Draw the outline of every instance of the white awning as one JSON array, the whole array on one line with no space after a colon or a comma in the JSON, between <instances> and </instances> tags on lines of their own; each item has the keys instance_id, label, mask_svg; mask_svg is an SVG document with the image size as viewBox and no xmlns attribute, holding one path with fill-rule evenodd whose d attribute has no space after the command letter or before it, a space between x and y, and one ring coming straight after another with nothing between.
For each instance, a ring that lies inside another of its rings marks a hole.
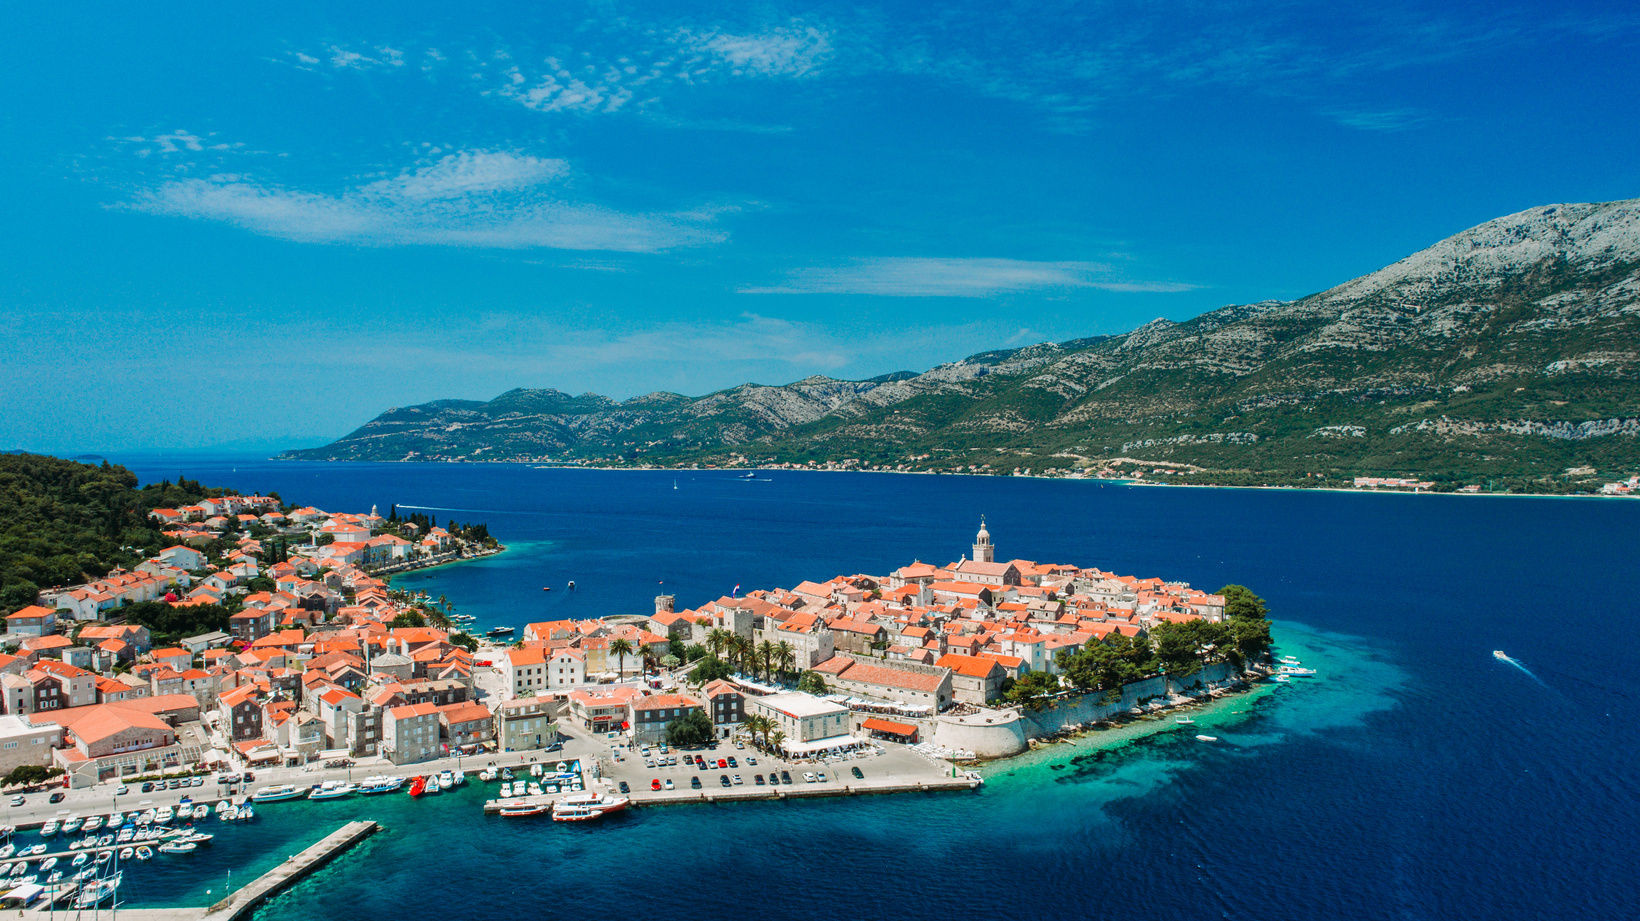
<instances>
[{"instance_id":1,"label":"white awning","mask_svg":"<svg viewBox=\"0 0 1640 921\"><path fill-rule=\"evenodd\" d=\"M853 748L867 743L863 740L849 735L840 735L803 742L788 740L782 743L786 752L796 755L810 754L835 748L842 749Z\"/></svg>"}]
</instances>

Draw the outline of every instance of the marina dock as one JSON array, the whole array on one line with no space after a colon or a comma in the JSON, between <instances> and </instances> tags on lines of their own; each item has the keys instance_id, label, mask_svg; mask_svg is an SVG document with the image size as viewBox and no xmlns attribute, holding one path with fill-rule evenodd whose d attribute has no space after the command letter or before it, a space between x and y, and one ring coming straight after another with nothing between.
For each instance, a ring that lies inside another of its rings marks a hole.
<instances>
[{"instance_id":1,"label":"marina dock","mask_svg":"<svg viewBox=\"0 0 1640 921\"><path fill-rule=\"evenodd\" d=\"M134 921L239 921L268 899L300 880L378 830L377 822L367 820L351 822L209 907L135 909L119 908L119 914ZM20 914L24 919L50 918L56 916L43 906Z\"/></svg>"}]
</instances>

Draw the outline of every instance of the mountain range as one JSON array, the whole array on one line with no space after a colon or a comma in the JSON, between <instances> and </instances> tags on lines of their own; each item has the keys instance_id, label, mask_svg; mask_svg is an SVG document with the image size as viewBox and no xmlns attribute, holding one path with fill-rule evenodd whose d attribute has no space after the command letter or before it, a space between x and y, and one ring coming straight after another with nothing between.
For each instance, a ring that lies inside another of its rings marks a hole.
<instances>
[{"instance_id":1,"label":"mountain range","mask_svg":"<svg viewBox=\"0 0 1640 921\"><path fill-rule=\"evenodd\" d=\"M853 466L993 472L1160 469L1196 482L1308 481L1372 474L1429 477L1446 484L1495 477L1565 485L1635 468L1640 419L1640 201L1538 206L1464 231L1371 274L1301 299L1226 306L1181 323L1159 319L1125 334L985 352L928 370L853 381L816 376L781 386L747 384L700 397L654 393L619 402L598 395L518 388L488 401L447 400L388 410L332 445L283 455L301 459L567 462L642 464L847 462Z\"/></svg>"}]
</instances>

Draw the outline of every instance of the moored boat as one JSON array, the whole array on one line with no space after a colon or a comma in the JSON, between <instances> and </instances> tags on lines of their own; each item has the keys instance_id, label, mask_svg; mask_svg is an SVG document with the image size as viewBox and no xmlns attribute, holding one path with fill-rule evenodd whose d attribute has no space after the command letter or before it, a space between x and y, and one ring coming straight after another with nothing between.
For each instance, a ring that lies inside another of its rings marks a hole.
<instances>
[{"instance_id":1,"label":"moored boat","mask_svg":"<svg viewBox=\"0 0 1640 921\"><path fill-rule=\"evenodd\" d=\"M426 778L422 776L418 776L413 779L408 792L411 797L421 797L425 792Z\"/></svg>"},{"instance_id":2,"label":"moored boat","mask_svg":"<svg viewBox=\"0 0 1640 921\"><path fill-rule=\"evenodd\" d=\"M302 797L306 791L290 783L265 787L252 794L251 800L255 802L270 802L293 799Z\"/></svg>"},{"instance_id":3,"label":"moored boat","mask_svg":"<svg viewBox=\"0 0 1640 921\"><path fill-rule=\"evenodd\" d=\"M605 794L585 793L566 797L553 806L552 816L555 821L585 821L602 817L607 814L624 810L630 805L630 799Z\"/></svg>"},{"instance_id":4,"label":"moored boat","mask_svg":"<svg viewBox=\"0 0 1640 921\"><path fill-rule=\"evenodd\" d=\"M499 814L504 817L513 818L533 816L544 814L549 811L545 804L535 803L515 803L502 806Z\"/></svg>"},{"instance_id":5,"label":"moored boat","mask_svg":"<svg viewBox=\"0 0 1640 921\"><path fill-rule=\"evenodd\" d=\"M1218 741L1218 737L1207 735L1196 735L1196 740L1204 742L1214 742Z\"/></svg>"},{"instance_id":6,"label":"moored boat","mask_svg":"<svg viewBox=\"0 0 1640 921\"><path fill-rule=\"evenodd\" d=\"M337 799L352 795L358 788L353 784L343 781L326 781L311 790L307 798L313 800Z\"/></svg>"},{"instance_id":7,"label":"moored boat","mask_svg":"<svg viewBox=\"0 0 1640 921\"><path fill-rule=\"evenodd\" d=\"M79 893L74 902L76 908L92 908L114 894L121 882L121 874L115 873L110 878L88 880Z\"/></svg>"}]
</instances>

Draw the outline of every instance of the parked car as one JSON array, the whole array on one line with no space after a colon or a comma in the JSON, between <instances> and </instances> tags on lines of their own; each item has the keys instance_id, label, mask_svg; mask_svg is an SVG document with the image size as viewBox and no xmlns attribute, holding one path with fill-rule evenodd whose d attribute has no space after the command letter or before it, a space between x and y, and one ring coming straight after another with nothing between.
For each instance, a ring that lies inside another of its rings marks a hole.
<instances>
[{"instance_id":1,"label":"parked car","mask_svg":"<svg viewBox=\"0 0 1640 921\"><path fill-rule=\"evenodd\" d=\"M862 770L857 766L851 766L851 772L856 779L863 779L864 776Z\"/></svg>"},{"instance_id":2,"label":"parked car","mask_svg":"<svg viewBox=\"0 0 1640 921\"><path fill-rule=\"evenodd\" d=\"M775 772L771 771L768 777L768 781L770 785L780 785L780 780L778 774Z\"/></svg>"},{"instance_id":3,"label":"parked car","mask_svg":"<svg viewBox=\"0 0 1640 921\"><path fill-rule=\"evenodd\" d=\"M766 784L765 783L764 775L760 774L756 774L754 777L754 784L758 786L762 786Z\"/></svg>"},{"instance_id":4,"label":"parked car","mask_svg":"<svg viewBox=\"0 0 1640 921\"><path fill-rule=\"evenodd\" d=\"M806 783L812 783L816 782L816 775L811 772L804 772L802 776Z\"/></svg>"},{"instance_id":5,"label":"parked car","mask_svg":"<svg viewBox=\"0 0 1640 921\"><path fill-rule=\"evenodd\" d=\"M667 778L664 782L664 788L667 790L671 790L675 788L674 782L671 778Z\"/></svg>"},{"instance_id":6,"label":"parked car","mask_svg":"<svg viewBox=\"0 0 1640 921\"><path fill-rule=\"evenodd\" d=\"M657 791L662 790L661 781L657 778L652 780L651 787L652 790Z\"/></svg>"},{"instance_id":7,"label":"parked car","mask_svg":"<svg viewBox=\"0 0 1640 921\"><path fill-rule=\"evenodd\" d=\"M740 774L734 774L732 780L733 784L738 785L743 785L743 781Z\"/></svg>"},{"instance_id":8,"label":"parked car","mask_svg":"<svg viewBox=\"0 0 1640 921\"><path fill-rule=\"evenodd\" d=\"M124 795L129 793L129 787L125 784L121 783L116 790L116 795Z\"/></svg>"},{"instance_id":9,"label":"parked car","mask_svg":"<svg viewBox=\"0 0 1640 921\"><path fill-rule=\"evenodd\" d=\"M731 782L728 775L720 775L720 782L721 786L726 787L731 786Z\"/></svg>"},{"instance_id":10,"label":"parked car","mask_svg":"<svg viewBox=\"0 0 1640 921\"><path fill-rule=\"evenodd\" d=\"M817 776L819 783L823 783L827 782L827 778L825 772L819 772Z\"/></svg>"},{"instance_id":11,"label":"parked car","mask_svg":"<svg viewBox=\"0 0 1640 921\"><path fill-rule=\"evenodd\" d=\"M12 807L21 806L25 804L25 797L22 795L14 795L9 802Z\"/></svg>"},{"instance_id":12,"label":"parked car","mask_svg":"<svg viewBox=\"0 0 1640 921\"><path fill-rule=\"evenodd\" d=\"M789 771L783 770L780 772L781 776L781 782L784 784L792 784L793 781Z\"/></svg>"},{"instance_id":13,"label":"parked car","mask_svg":"<svg viewBox=\"0 0 1640 921\"><path fill-rule=\"evenodd\" d=\"M736 759L734 756L730 756L727 760L728 767L732 769L737 769L739 765L738 764Z\"/></svg>"},{"instance_id":14,"label":"parked car","mask_svg":"<svg viewBox=\"0 0 1640 921\"><path fill-rule=\"evenodd\" d=\"M195 776L191 782L191 786L199 787L204 785L204 778L201 776Z\"/></svg>"},{"instance_id":15,"label":"parked car","mask_svg":"<svg viewBox=\"0 0 1640 921\"><path fill-rule=\"evenodd\" d=\"M630 793L630 787L627 781L619 781L619 793L626 794Z\"/></svg>"},{"instance_id":16,"label":"parked car","mask_svg":"<svg viewBox=\"0 0 1640 921\"><path fill-rule=\"evenodd\" d=\"M701 789L703 786L699 775L691 777L691 787L694 789Z\"/></svg>"},{"instance_id":17,"label":"parked car","mask_svg":"<svg viewBox=\"0 0 1640 921\"><path fill-rule=\"evenodd\" d=\"M139 790L144 793L148 793L154 791L154 786L153 782L144 782Z\"/></svg>"},{"instance_id":18,"label":"parked car","mask_svg":"<svg viewBox=\"0 0 1640 921\"><path fill-rule=\"evenodd\" d=\"M750 766L757 766L758 762L755 756L746 756L746 763Z\"/></svg>"},{"instance_id":19,"label":"parked car","mask_svg":"<svg viewBox=\"0 0 1640 921\"><path fill-rule=\"evenodd\" d=\"M717 764L718 769L727 769L729 766L727 759L718 759Z\"/></svg>"},{"instance_id":20,"label":"parked car","mask_svg":"<svg viewBox=\"0 0 1640 921\"><path fill-rule=\"evenodd\" d=\"M53 804L62 802L66 795L64 792L59 791L51 794L49 802Z\"/></svg>"}]
</instances>

